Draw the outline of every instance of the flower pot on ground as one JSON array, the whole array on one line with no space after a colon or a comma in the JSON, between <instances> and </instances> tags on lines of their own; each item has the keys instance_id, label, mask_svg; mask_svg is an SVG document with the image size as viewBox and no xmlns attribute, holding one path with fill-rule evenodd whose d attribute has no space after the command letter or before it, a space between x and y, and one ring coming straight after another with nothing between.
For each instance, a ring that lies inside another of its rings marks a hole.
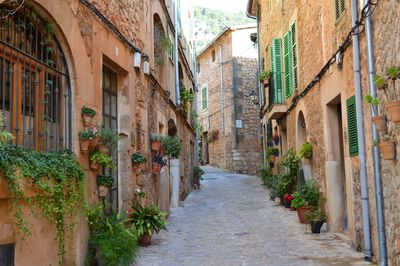
<instances>
[{"instance_id":1,"label":"flower pot on ground","mask_svg":"<svg viewBox=\"0 0 400 266\"><path fill-rule=\"evenodd\" d=\"M389 115L389 119L393 122L398 123L396 122L400 122L400 100L393 100L395 101L388 102L385 106L387 111Z\"/></svg>"},{"instance_id":2,"label":"flower pot on ground","mask_svg":"<svg viewBox=\"0 0 400 266\"><path fill-rule=\"evenodd\" d=\"M152 133L150 136L151 144L151 149L154 151L158 151L160 150L163 138L163 136L159 134Z\"/></svg>"},{"instance_id":3,"label":"flower pot on ground","mask_svg":"<svg viewBox=\"0 0 400 266\"><path fill-rule=\"evenodd\" d=\"M99 197L105 197L108 195L109 189L113 187L114 185L114 179L112 176L102 175L98 175L97 177L97 181L99 193Z\"/></svg>"},{"instance_id":4,"label":"flower pot on ground","mask_svg":"<svg viewBox=\"0 0 400 266\"><path fill-rule=\"evenodd\" d=\"M298 217L300 222L300 223L305 224L309 223L308 222L305 217L306 214L313 211L314 208L309 206L302 206L297 208L296 207Z\"/></svg>"},{"instance_id":5,"label":"flower pot on ground","mask_svg":"<svg viewBox=\"0 0 400 266\"><path fill-rule=\"evenodd\" d=\"M291 201L292 201L294 197L293 196L289 194L285 194L284 197L284 204L285 208L291 208Z\"/></svg>"},{"instance_id":6,"label":"flower pot on ground","mask_svg":"<svg viewBox=\"0 0 400 266\"><path fill-rule=\"evenodd\" d=\"M95 136L92 130L90 130L86 129L86 130L79 132L80 148L82 153L86 154L87 152L88 154L91 139Z\"/></svg>"},{"instance_id":7,"label":"flower pot on ground","mask_svg":"<svg viewBox=\"0 0 400 266\"><path fill-rule=\"evenodd\" d=\"M142 246L147 246L151 245L152 235L151 235L147 232L145 233L140 237L139 241L139 245Z\"/></svg>"},{"instance_id":8,"label":"flower pot on ground","mask_svg":"<svg viewBox=\"0 0 400 266\"><path fill-rule=\"evenodd\" d=\"M305 214L305 218L310 224L312 233L320 233L320 230L323 224L327 221L327 217L323 211L319 209L316 209Z\"/></svg>"},{"instance_id":9,"label":"flower pot on ground","mask_svg":"<svg viewBox=\"0 0 400 266\"><path fill-rule=\"evenodd\" d=\"M81 110L82 118L83 118L83 122L85 127L91 126L93 123L93 119L96 114L96 111L92 109L85 106L83 106Z\"/></svg>"},{"instance_id":10,"label":"flower pot on ground","mask_svg":"<svg viewBox=\"0 0 400 266\"><path fill-rule=\"evenodd\" d=\"M203 177L204 172L200 167L196 166L194 166L193 169L193 185L195 189L199 189L201 184L201 180L203 180L202 175Z\"/></svg>"},{"instance_id":11,"label":"flower pot on ground","mask_svg":"<svg viewBox=\"0 0 400 266\"><path fill-rule=\"evenodd\" d=\"M317 222L311 221L310 224L312 233L317 234L319 234L322 226L323 226L324 222L322 221L315 221Z\"/></svg>"},{"instance_id":12,"label":"flower pot on ground","mask_svg":"<svg viewBox=\"0 0 400 266\"><path fill-rule=\"evenodd\" d=\"M307 180L305 184L299 188L299 190L294 193L294 197L291 203L291 207L296 208L299 220L302 223L307 223L305 216L306 213L311 211L317 209L320 203L321 199L319 193L319 189L315 181L316 180Z\"/></svg>"},{"instance_id":13,"label":"flower pot on ground","mask_svg":"<svg viewBox=\"0 0 400 266\"><path fill-rule=\"evenodd\" d=\"M386 160L394 160L396 156L395 142L394 141L390 136L386 135L382 138L382 139L379 145L380 151L383 159Z\"/></svg>"},{"instance_id":14,"label":"flower pot on ground","mask_svg":"<svg viewBox=\"0 0 400 266\"><path fill-rule=\"evenodd\" d=\"M386 117L383 115L379 115L371 118L371 119L378 131L384 134L386 133L387 123Z\"/></svg>"}]
</instances>

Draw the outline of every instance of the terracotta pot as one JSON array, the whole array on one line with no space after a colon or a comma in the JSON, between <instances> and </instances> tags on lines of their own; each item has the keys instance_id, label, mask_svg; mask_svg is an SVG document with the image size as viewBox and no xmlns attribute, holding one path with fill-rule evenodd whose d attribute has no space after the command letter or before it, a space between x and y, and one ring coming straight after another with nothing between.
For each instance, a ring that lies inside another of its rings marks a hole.
<instances>
[{"instance_id":1,"label":"terracotta pot","mask_svg":"<svg viewBox=\"0 0 400 266\"><path fill-rule=\"evenodd\" d=\"M162 157L166 156L165 155L165 151L164 147L161 147L159 151L159 155Z\"/></svg>"},{"instance_id":2,"label":"terracotta pot","mask_svg":"<svg viewBox=\"0 0 400 266\"><path fill-rule=\"evenodd\" d=\"M83 114L85 115L82 115L83 121L83 123L85 127L93 125L92 124L93 116L87 115Z\"/></svg>"},{"instance_id":3,"label":"terracotta pot","mask_svg":"<svg viewBox=\"0 0 400 266\"><path fill-rule=\"evenodd\" d=\"M98 163L92 163L91 161L90 166L90 167L93 171L97 171L101 168L100 167Z\"/></svg>"},{"instance_id":4,"label":"terracotta pot","mask_svg":"<svg viewBox=\"0 0 400 266\"><path fill-rule=\"evenodd\" d=\"M275 162L275 155L271 155L269 158L269 162Z\"/></svg>"},{"instance_id":5,"label":"terracotta pot","mask_svg":"<svg viewBox=\"0 0 400 266\"><path fill-rule=\"evenodd\" d=\"M268 87L269 85L269 79L264 79L263 82L264 87Z\"/></svg>"},{"instance_id":6,"label":"terracotta pot","mask_svg":"<svg viewBox=\"0 0 400 266\"><path fill-rule=\"evenodd\" d=\"M385 116L383 115L378 115L380 116L375 116L371 118L371 119L378 131L385 135L386 132L386 123L387 121Z\"/></svg>"},{"instance_id":7,"label":"terracotta pot","mask_svg":"<svg viewBox=\"0 0 400 266\"><path fill-rule=\"evenodd\" d=\"M146 232L147 233L143 234L139 240L140 247L141 246L147 246L151 245L151 243L152 235L151 235Z\"/></svg>"},{"instance_id":8,"label":"terracotta pot","mask_svg":"<svg viewBox=\"0 0 400 266\"><path fill-rule=\"evenodd\" d=\"M290 207L290 211L296 211L296 208L292 207Z\"/></svg>"},{"instance_id":9,"label":"terracotta pot","mask_svg":"<svg viewBox=\"0 0 400 266\"><path fill-rule=\"evenodd\" d=\"M105 155L109 155L110 149L108 146L100 144L98 147L98 151L101 153Z\"/></svg>"},{"instance_id":10,"label":"terracotta pot","mask_svg":"<svg viewBox=\"0 0 400 266\"><path fill-rule=\"evenodd\" d=\"M395 143L394 141L384 141L379 144L381 154L383 159L386 160L394 160L396 156Z\"/></svg>"},{"instance_id":11,"label":"terracotta pot","mask_svg":"<svg viewBox=\"0 0 400 266\"><path fill-rule=\"evenodd\" d=\"M152 163L152 172L155 174L160 174L161 170L161 165L158 163Z\"/></svg>"},{"instance_id":12,"label":"terracotta pot","mask_svg":"<svg viewBox=\"0 0 400 266\"><path fill-rule=\"evenodd\" d=\"M161 141L157 140L158 141L152 141L151 145L151 149L154 151L159 151L161 146Z\"/></svg>"},{"instance_id":13,"label":"terracotta pot","mask_svg":"<svg viewBox=\"0 0 400 266\"><path fill-rule=\"evenodd\" d=\"M98 185L99 198L100 197L105 197L107 196L109 191L109 187L107 187L103 185Z\"/></svg>"},{"instance_id":14,"label":"terracotta pot","mask_svg":"<svg viewBox=\"0 0 400 266\"><path fill-rule=\"evenodd\" d=\"M385 106L389 114L390 120L393 122L400 122L400 100L393 100L395 101L388 102Z\"/></svg>"},{"instance_id":15,"label":"terracotta pot","mask_svg":"<svg viewBox=\"0 0 400 266\"><path fill-rule=\"evenodd\" d=\"M81 138L80 143L80 147L81 151L83 154L87 154L89 149L90 144L90 140L88 139L82 140Z\"/></svg>"},{"instance_id":16,"label":"terracotta pot","mask_svg":"<svg viewBox=\"0 0 400 266\"><path fill-rule=\"evenodd\" d=\"M90 140L90 146L91 148L95 148L97 147L99 143L99 139L97 135L96 137Z\"/></svg>"},{"instance_id":17,"label":"terracotta pot","mask_svg":"<svg viewBox=\"0 0 400 266\"><path fill-rule=\"evenodd\" d=\"M306 224L308 223L305 218L305 213L309 212L313 210L313 208L308 206L304 206L297 208L297 212L300 223Z\"/></svg>"}]
</instances>

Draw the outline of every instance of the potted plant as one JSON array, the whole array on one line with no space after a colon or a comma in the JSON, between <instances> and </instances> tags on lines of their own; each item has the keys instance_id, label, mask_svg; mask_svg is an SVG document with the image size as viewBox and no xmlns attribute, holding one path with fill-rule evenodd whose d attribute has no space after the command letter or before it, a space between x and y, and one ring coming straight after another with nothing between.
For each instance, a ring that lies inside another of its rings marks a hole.
<instances>
[{"instance_id":1,"label":"potted plant","mask_svg":"<svg viewBox=\"0 0 400 266\"><path fill-rule=\"evenodd\" d=\"M298 155L301 158L307 159L311 159L313 154L313 150L312 143L308 142L304 142L300 148Z\"/></svg>"},{"instance_id":2,"label":"potted plant","mask_svg":"<svg viewBox=\"0 0 400 266\"><path fill-rule=\"evenodd\" d=\"M392 81L393 85L393 93L394 97L392 98L395 99L391 101L386 104L386 108L392 121L395 122L400 122L400 99L396 99L396 82L400 77L400 68L398 67L391 67L387 69L386 73L389 79Z\"/></svg>"},{"instance_id":3,"label":"potted plant","mask_svg":"<svg viewBox=\"0 0 400 266\"><path fill-rule=\"evenodd\" d=\"M113 163L113 159L109 156L99 152L94 152L90 155L89 159L90 161L90 165L91 169L96 171L99 170L100 166L102 166L108 168L114 168L115 166Z\"/></svg>"},{"instance_id":4,"label":"potted plant","mask_svg":"<svg viewBox=\"0 0 400 266\"><path fill-rule=\"evenodd\" d=\"M97 147L99 143L98 131L96 127L92 127L94 128L88 129L92 131L93 135L92 139L90 141L90 148L94 148L93 149Z\"/></svg>"},{"instance_id":5,"label":"potted plant","mask_svg":"<svg viewBox=\"0 0 400 266\"><path fill-rule=\"evenodd\" d=\"M160 174L161 170L164 165L166 165L166 163L161 156L156 155L154 158L153 162L152 163L152 172L155 174Z\"/></svg>"},{"instance_id":6,"label":"potted plant","mask_svg":"<svg viewBox=\"0 0 400 266\"><path fill-rule=\"evenodd\" d=\"M383 136L379 145L380 151L382 156L384 160L394 160L396 156L395 143L395 142L389 135L385 135L384 138Z\"/></svg>"},{"instance_id":7,"label":"potted plant","mask_svg":"<svg viewBox=\"0 0 400 266\"><path fill-rule=\"evenodd\" d=\"M83 122L85 127L92 125L92 121L94 116L96 115L96 111L95 110L85 106L83 106L81 110L82 118L83 118Z\"/></svg>"},{"instance_id":8,"label":"potted plant","mask_svg":"<svg viewBox=\"0 0 400 266\"><path fill-rule=\"evenodd\" d=\"M387 121L385 115L377 115L371 118L371 119L378 131L384 134L386 133L386 123ZM379 114L378 105L379 107L379 99L370 95L366 95L364 98L364 101L370 104L373 109L375 114Z\"/></svg>"},{"instance_id":9,"label":"potted plant","mask_svg":"<svg viewBox=\"0 0 400 266\"><path fill-rule=\"evenodd\" d=\"M99 146L98 150L102 153L106 154L110 154L109 153L110 148L113 148L117 146L119 138L118 134L112 129L108 128L101 128L99 131Z\"/></svg>"},{"instance_id":10,"label":"potted plant","mask_svg":"<svg viewBox=\"0 0 400 266\"><path fill-rule=\"evenodd\" d=\"M294 192L294 197L292 201L291 206L297 210L298 217L301 223L307 223L305 216L306 213L311 211L317 208L320 199L319 198L319 189L315 181L313 180L307 180L305 184L301 187L299 191Z\"/></svg>"},{"instance_id":11,"label":"potted plant","mask_svg":"<svg viewBox=\"0 0 400 266\"><path fill-rule=\"evenodd\" d=\"M294 197L290 194L285 194L284 197L284 204L285 208L291 208L291 201L292 201Z\"/></svg>"},{"instance_id":12,"label":"potted plant","mask_svg":"<svg viewBox=\"0 0 400 266\"><path fill-rule=\"evenodd\" d=\"M114 185L114 179L112 176L104 175L98 175L97 177L97 181L99 193L99 197L105 197L108 195L109 189L113 187Z\"/></svg>"},{"instance_id":13,"label":"potted plant","mask_svg":"<svg viewBox=\"0 0 400 266\"><path fill-rule=\"evenodd\" d=\"M204 172L200 167L196 166L194 166L193 169L193 185L195 189L199 189L200 187L200 181L204 179L202 177L204 173Z\"/></svg>"},{"instance_id":14,"label":"potted plant","mask_svg":"<svg viewBox=\"0 0 400 266\"><path fill-rule=\"evenodd\" d=\"M133 155L132 153L131 160L134 165L138 165L143 164L147 162L147 160L145 156L139 153L134 153Z\"/></svg>"},{"instance_id":15,"label":"potted plant","mask_svg":"<svg viewBox=\"0 0 400 266\"><path fill-rule=\"evenodd\" d=\"M159 151L160 149L163 138L163 136L159 134L153 133L150 135L151 143L151 149L154 151Z\"/></svg>"},{"instance_id":16,"label":"potted plant","mask_svg":"<svg viewBox=\"0 0 400 266\"><path fill-rule=\"evenodd\" d=\"M265 85L263 86L268 86L270 77L271 77L271 73L270 71L262 70L260 72L259 80Z\"/></svg>"},{"instance_id":17,"label":"potted plant","mask_svg":"<svg viewBox=\"0 0 400 266\"><path fill-rule=\"evenodd\" d=\"M131 211L127 213L132 222L132 227L135 228L137 233L139 237L139 244L143 246L147 246L151 244L151 239L154 232L158 233L158 232L162 230L166 230L166 223L167 225L166 217L166 213L162 212L156 205L152 205L145 207L138 203L134 203L132 207ZM143 198L143 195L139 196Z\"/></svg>"},{"instance_id":18,"label":"potted plant","mask_svg":"<svg viewBox=\"0 0 400 266\"><path fill-rule=\"evenodd\" d=\"M181 104L182 108L186 114L189 110L189 104L194 100L194 96L193 92L189 90L184 87L182 87L180 94Z\"/></svg>"},{"instance_id":19,"label":"potted plant","mask_svg":"<svg viewBox=\"0 0 400 266\"><path fill-rule=\"evenodd\" d=\"M164 139L163 144L162 144L165 150L166 155L170 156L171 158L176 159L180 157L182 145L180 140L178 137L174 137L168 136Z\"/></svg>"},{"instance_id":20,"label":"potted plant","mask_svg":"<svg viewBox=\"0 0 400 266\"><path fill-rule=\"evenodd\" d=\"M318 209L311 211L305 214L305 218L310 224L312 233L317 234L319 234L322 226L327 220L327 217L325 213L318 208Z\"/></svg>"},{"instance_id":21,"label":"potted plant","mask_svg":"<svg viewBox=\"0 0 400 266\"><path fill-rule=\"evenodd\" d=\"M270 162L274 162L275 161L275 157L279 155L279 149L276 147L267 147L266 150L266 154L265 152L266 158L268 158Z\"/></svg>"},{"instance_id":22,"label":"potted plant","mask_svg":"<svg viewBox=\"0 0 400 266\"><path fill-rule=\"evenodd\" d=\"M81 131L79 133L80 147L81 151L83 154L87 154L89 149L91 139L95 137L95 136L92 130L85 129L87 130Z\"/></svg>"}]
</instances>

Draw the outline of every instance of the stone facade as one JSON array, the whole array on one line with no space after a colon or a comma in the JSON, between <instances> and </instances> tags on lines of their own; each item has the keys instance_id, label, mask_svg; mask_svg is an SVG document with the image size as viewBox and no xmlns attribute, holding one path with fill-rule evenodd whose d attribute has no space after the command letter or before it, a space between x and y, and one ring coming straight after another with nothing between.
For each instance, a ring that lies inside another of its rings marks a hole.
<instances>
[{"instance_id":1,"label":"stone facade","mask_svg":"<svg viewBox=\"0 0 400 266\"><path fill-rule=\"evenodd\" d=\"M255 98L258 102L258 96L255 90L257 77L255 73L256 65L256 51L250 41L250 33L255 33L256 27L245 27L239 28L231 28L224 31L198 55L199 72L198 77L198 103L203 135L201 146L203 162L231 171L239 173L256 174L261 158L261 143L257 104L250 95L253 90ZM202 105L203 87L207 87L207 107ZM223 89L223 109L221 102L221 80ZM222 59L219 55L222 50Z\"/></svg>"},{"instance_id":2,"label":"stone facade","mask_svg":"<svg viewBox=\"0 0 400 266\"><path fill-rule=\"evenodd\" d=\"M283 1L250 0L248 10L250 14L256 16L259 22L259 37L260 62L267 62L262 67L270 69L270 60L269 49L272 45L273 38L279 38L283 41L284 35L293 29L291 25L296 24L298 92L300 99L290 112L285 111L292 105L295 96L287 97L282 104L269 103L269 92L267 87L262 93L265 97L262 105L264 140L264 145L268 142L268 123L273 128L272 134L278 134L280 138L279 148L283 154L290 148L298 149L306 140L313 144L313 157L311 161L302 161L305 178L315 178L327 200L326 208L328 213L330 230L346 234L354 248L364 250L363 220L361 198L360 164L359 155L350 155L349 146L348 112L346 102L354 93L353 51L352 43L344 50L341 67L336 63L330 65L326 71L308 92L303 92L344 41L351 28L351 1L343 1L345 9L336 17L334 1L321 1L311 3L291 0ZM399 48L398 41L400 34L397 26L400 4L395 1L379 1L372 16L373 26L373 37L376 73L384 73L388 67L399 65ZM398 178L399 174L399 161L386 161L381 159L381 167L385 220L389 265L399 265L399 210L395 202L399 202ZM378 238L372 154L373 147L369 106L363 102L363 123L365 135L367 173L369 200L369 223L371 228L372 252L375 260L379 260ZM363 96L369 94L367 58L365 32L360 35L362 89ZM388 122L389 133L396 140L397 158L399 153L399 134L398 125ZM284 108L284 112L279 114L279 108ZM388 100L380 96L384 103ZM359 12L363 7L358 7Z\"/></svg>"},{"instance_id":3,"label":"stone facade","mask_svg":"<svg viewBox=\"0 0 400 266\"><path fill-rule=\"evenodd\" d=\"M131 207L135 189L139 188L147 193L146 202L158 204L163 210L169 212L173 195L177 195L177 200L184 200L192 188L192 170L195 163L195 132L190 114L186 114L176 103L174 70L178 68L168 56L166 49L161 52L164 57L164 64L156 64L154 57L154 19L157 15L165 33L173 37L174 28L171 19L171 6L167 7L164 1L108 1L104 0L88 1L39 0L26 2L41 16L55 25L54 32L63 50L69 70L72 94L72 150L76 155L86 174L86 188L87 202L92 203L99 201L96 180L96 173L90 170L87 155L80 153L78 133L83 127L80 109L84 105L97 110L97 122L100 127L103 120L103 67L105 66L116 75L117 116L116 121L121 139L118 145L118 173L114 205L123 211ZM33 234L22 242L14 224L12 213L8 212L9 204L7 200L0 199L0 244L16 243L15 265L56 265L58 260L53 225L40 218L30 217L28 221L33 226ZM176 160L178 174L173 176L170 170L170 162L164 167L159 175L152 173L151 164L154 153L150 148L150 133L176 135L182 142L182 151L180 159ZM84 219L78 218L73 234L67 238L66 265L83 265L88 242L88 230ZM179 54L180 82L184 87L194 89L194 82L192 70L193 60L186 55L193 53L191 45L179 40ZM146 156L147 162L143 170L134 169L131 160L131 155L138 152ZM141 67L134 67L134 51L141 52ZM145 75L143 64L147 59L150 63L150 73ZM177 192L171 184L177 180ZM188 10L183 10L182 16L188 15Z\"/></svg>"}]
</instances>

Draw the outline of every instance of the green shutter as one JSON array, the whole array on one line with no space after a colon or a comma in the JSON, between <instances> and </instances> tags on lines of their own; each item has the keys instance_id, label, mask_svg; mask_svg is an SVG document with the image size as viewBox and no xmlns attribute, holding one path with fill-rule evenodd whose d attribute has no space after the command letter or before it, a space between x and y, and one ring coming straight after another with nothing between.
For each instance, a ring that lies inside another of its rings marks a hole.
<instances>
[{"instance_id":1,"label":"green shutter","mask_svg":"<svg viewBox=\"0 0 400 266\"><path fill-rule=\"evenodd\" d=\"M273 75L274 79L274 97L275 103L283 103L282 79L282 48L281 39L277 38L273 38L273 50L274 56L273 67L274 71Z\"/></svg>"},{"instance_id":2,"label":"green shutter","mask_svg":"<svg viewBox=\"0 0 400 266\"><path fill-rule=\"evenodd\" d=\"M202 108L203 110L207 109L208 105L207 100L207 86L204 86L202 89Z\"/></svg>"},{"instance_id":3,"label":"green shutter","mask_svg":"<svg viewBox=\"0 0 400 266\"><path fill-rule=\"evenodd\" d=\"M291 27L291 37L292 53L293 71L293 82L292 82L294 89L297 89L298 87L298 67L297 48L297 41L296 43L297 35L296 25L294 22Z\"/></svg>"},{"instance_id":4,"label":"green shutter","mask_svg":"<svg viewBox=\"0 0 400 266\"><path fill-rule=\"evenodd\" d=\"M348 132L349 150L350 156L354 156L358 155L358 135L357 126L356 109L355 96L351 96L347 101L347 110L348 128Z\"/></svg>"},{"instance_id":5,"label":"green shutter","mask_svg":"<svg viewBox=\"0 0 400 266\"><path fill-rule=\"evenodd\" d=\"M289 98L292 94L292 60L291 49L292 51L291 42L291 33L290 31L284 35L284 67L285 87L285 92L286 98Z\"/></svg>"},{"instance_id":6,"label":"green shutter","mask_svg":"<svg viewBox=\"0 0 400 266\"><path fill-rule=\"evenodd\" d=\"M341 15L345 10L345 0L335 0L335 16L337 21L341 16Z\"/></svg>"}]
</instances>

